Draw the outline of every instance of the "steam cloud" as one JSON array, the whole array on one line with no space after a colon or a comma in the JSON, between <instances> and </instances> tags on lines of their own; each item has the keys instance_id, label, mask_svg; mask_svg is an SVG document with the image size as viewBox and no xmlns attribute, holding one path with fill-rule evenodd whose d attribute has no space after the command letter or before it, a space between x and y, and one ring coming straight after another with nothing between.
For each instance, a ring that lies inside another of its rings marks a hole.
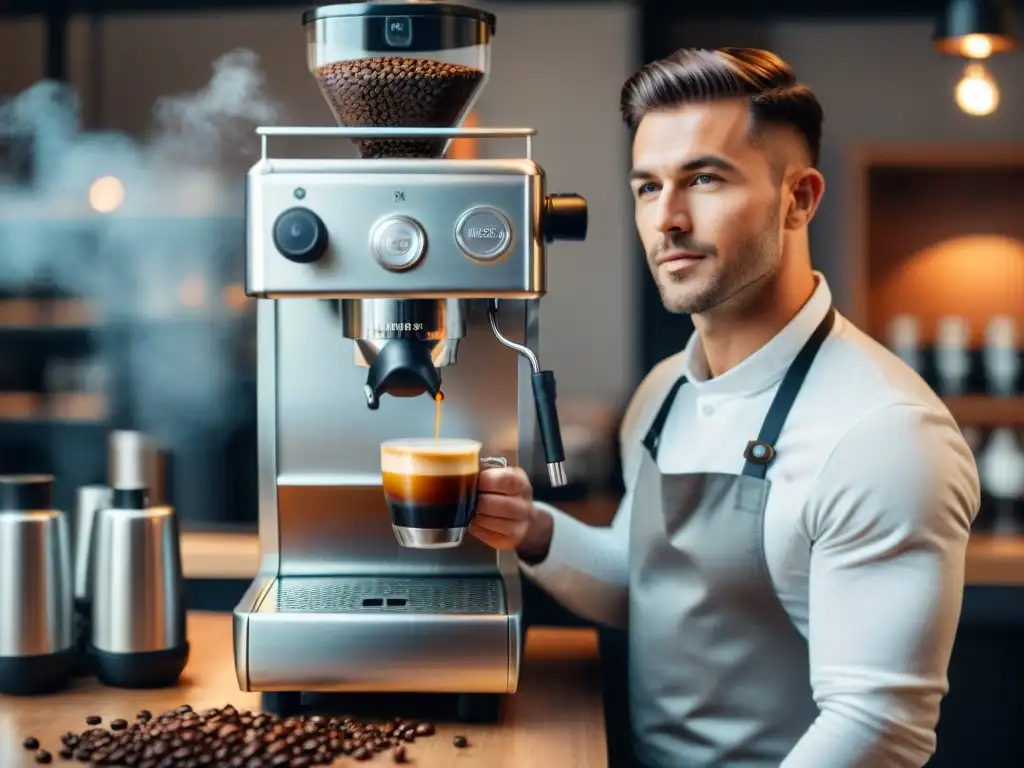
<instances>
[{"instance_id":1,"label":"steam cloud","mask_svg":"<svg viewBox=\"0 0 1024 768\"><path fill-rule=\"evenodd\" d=\"M231 52L213 62L210 82L196 93L160 97L154 106L152 129L147 137L135 138L115 132L91 133L82 130L79 97L70 87L46 80L0 104L0 290L22 294L40 281L57 288L62 294L87 299L101 310L100 332L108 349L121 354L131 398L131 422L117 425L169 438L230 421L241 415L230 390L241 334L251 334L219 292L224 284L241 284L244 274L243 170L253 161L259 145L254 126L280 122L280 108L263 95L264 80L256 54L244 49ZM33 170L30 181L12 179L3 166L3 154L16 156L23 143L30 144Z\"/></svg>"}]
</instances>

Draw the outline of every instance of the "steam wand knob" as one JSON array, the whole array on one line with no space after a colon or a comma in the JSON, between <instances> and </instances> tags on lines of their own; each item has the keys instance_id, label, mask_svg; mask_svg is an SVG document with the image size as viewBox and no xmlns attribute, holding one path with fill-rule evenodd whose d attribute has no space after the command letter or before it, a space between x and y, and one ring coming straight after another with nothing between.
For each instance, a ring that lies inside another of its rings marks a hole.
<instances>
[{"instance_id":1,"label":"steam wand knob","mask_svg":"<svg viewBox=\"0 0 1024 768\"><path fill-rule=\"evenodd\" d=\"M565 458L556 403L557 398L555 377L552 371L541 370L536 354L527 347L505 338L498 328L497 319L498 301L489 299L487 307L491 328L498 341L522 355L529 361L532 371L531 377L538 422L545 454L549 480L553 487L562 487L568 484L565 469Z\"/></svg>"},{"instance_id":2,"label":"steam wand knob","mask_svg":"<svg viewBox=\"0 0 1024 768\"><path fill-rule=\"evenodd\" d=\"M549 243L556 240L575 241L585 241L587 236L589 220L587 203L584 197L577 194L549 194L545 199L542 223L542 227L545 239Z\"/></svg>"}]
</instances>

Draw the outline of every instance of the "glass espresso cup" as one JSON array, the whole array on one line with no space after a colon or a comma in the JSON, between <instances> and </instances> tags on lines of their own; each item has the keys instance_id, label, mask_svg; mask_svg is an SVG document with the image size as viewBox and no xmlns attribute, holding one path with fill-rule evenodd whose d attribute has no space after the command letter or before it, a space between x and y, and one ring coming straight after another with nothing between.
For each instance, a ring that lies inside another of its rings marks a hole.
<instances>
[{"instance_id":1,"label":"glass espresso cup","mask_svg":"<svg viewBox=\"0 0 1024 768\"><path fill-rule=\"evenodd\" d=\"M381 443L381 465L383 490L395 536L402 546L423 549L453 548L460 545L476 510L479 474L482 469L508 466L504 458L480 458L482 444L471 439L449 438L402 438Z\"/></svg>"}]
</instances>

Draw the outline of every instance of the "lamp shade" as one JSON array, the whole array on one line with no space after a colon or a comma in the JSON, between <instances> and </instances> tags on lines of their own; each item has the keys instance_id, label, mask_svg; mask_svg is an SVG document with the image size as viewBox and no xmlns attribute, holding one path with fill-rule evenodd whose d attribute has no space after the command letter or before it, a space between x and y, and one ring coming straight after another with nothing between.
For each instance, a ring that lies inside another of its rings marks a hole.
<instances>
[{"instance_id":1,"label":"lamp shade","mask_svg":"<svg viewBox=\"0 0 1024 768\"><path fill-rule=\"evenodd\" d=\"M949 0L939 18L933 40L937 49L944 54L972 58L986 58L990 55L1012 50L1015 46L1012 12L1008 4L999 0Z\"/></svg>"}]
</instances>

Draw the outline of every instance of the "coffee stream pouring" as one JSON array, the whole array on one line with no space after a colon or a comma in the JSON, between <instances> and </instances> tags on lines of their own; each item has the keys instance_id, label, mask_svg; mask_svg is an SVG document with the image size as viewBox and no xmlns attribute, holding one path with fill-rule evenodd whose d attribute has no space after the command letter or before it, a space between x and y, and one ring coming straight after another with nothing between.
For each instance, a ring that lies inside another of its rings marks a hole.
<instances>
[{"instance_id":1,"label":"coffee stream pouring","mask_svg":"<svg viewBox=\"0 0 1024 768\"><path fill-rule=\"evenodd\" d=\"M547 247L556 240L584 240L587 228L587 202L577 195L548 194L545 172L531 159L534 128L460 128L488 79L496 17L480 9L447 3L414 1L334 4L305 12L308 65L339 128L261 127L262 156L247 175L247 294L257 299L260 572L234 612L236 673L242 690L264 692L264 708L282 711L298 706L304 693L457 693L463 718L494 717L498 698L517 689L521 651L521 582L514 553L497 552L463 533L464 521L448 518L455 506L431 502L444 488L462 488L457 478L420 450L412 471L397 480L386 502L381 469L381 446L398 438L434 435L435 398L443 389L445 430L481 445L515 446L502 459L531 469L543 459L553 486L567 483L552 373L538 364L539 302L547 290ZM452 139L525 140L525 156L499 159L444 157ZM317 138L325 154L295 158L271 155L267 146L278 137ZM331 138L354 142L358 158L330 154Z\"/></svg>"}]
</instances>

